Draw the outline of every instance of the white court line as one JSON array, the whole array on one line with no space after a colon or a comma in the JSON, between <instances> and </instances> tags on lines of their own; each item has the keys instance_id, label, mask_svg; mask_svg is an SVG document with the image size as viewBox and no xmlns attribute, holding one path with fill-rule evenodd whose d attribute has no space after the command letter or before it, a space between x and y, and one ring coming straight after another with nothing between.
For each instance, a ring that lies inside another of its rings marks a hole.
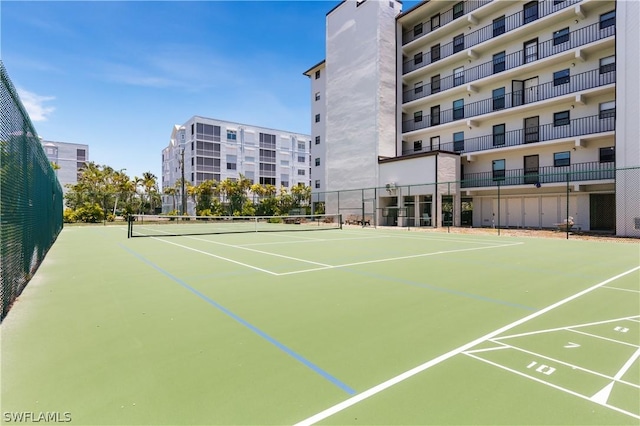
<instances>
[{"instance_id":1,"label":"white court line","mask_svg":"<svg viewBox=\"0 0 640 426\"><path fill-rule=\"evenodd\" d=\"M631 292L640 293L640 290L627 289L614 287L608 286L603 286L603 288L618 290L623 291Z\"/></svg>"},{"instance_id":2,"label":"white court line","mask_svg":"<svg viewBox=\"0 0 640 426\"><path fill-rule=\"evenodd\" d=\"M317 268L281 273L278 275L289 275L317 271L327 269L332 269L369 264L416 258L425 257L443 254L455 253L469 251L485 250L525 244L521 242L516 243L499 245L498 246L484 247L478 247L435 252L389 258L343 264L330 266L323 268Z\"/></svg>"},{"instance_id":3,"label":"white court line","mask_svg":"<svg viewBox=\"0 0 640 426\"><path fill-rule=\"evenodd\" d=\"M462 352L465 354L469 354L480 353L498 350L509 349L510 347L497 341L491 341L500 345L502 346L492 347L490 348L480 349Z\"/></svg>"},{"instance_id":4,"label":"white court line","mask_svg":"<svg viewBox=\"0 0 640 426\"><path fill-rule=\"evenodd\" d=\"M268 270L257 267L237 261L200 250L194 248L169 241L156 237L150 237L153 239L180 247L189 250L196 252L219 259L250 268L256 270L267 273L271 275L278 275L278 274Z\"/></svg>"},{"instance_id":5,"label":"white court line","mask_svg":"<svg viewBox=\"0 0 640 426\"><path fill-rule=\"evenodd\" d=\"M186 238L223 246L228 247L240 249L253 252L271 256L278 257L301 262L306 263L317 265L324 267L332 267L332 265L325 264L317 262L306 260L284 255L263 251L235 245L223 243L218 242L195 237L191 237L187 236Z\"/></svg>"},{"instance_id":6,"label":"white court line","mask_svg":"<svg viewBox=\"0 0 640 426\"><path fill-rule=\"evenodd\" d=\"M471 354L466 354L466 355L481 361L505 370L524 377L549 386L586 400L593 401L591 398L586 396L554 384L540 379L526 374L521 372ZM601 405L613 410L635 418L640 419L640 415L633 413L627 411L615 406L610 405L606 403L598 403Z\"/></svg>"},{"instance_id":7,"label":"white court line","mask_svg":"<svg viewBox=\"0 0 640 426\"><path fill-rule=\"evenodd\" d=\"M527 350L516 346L510 345L504 345L514 350L532 355L536 357L545 359L574 369L583 371L587 373L595 375L606 379L618 381L619 382L640 389L640 385L621 380L618 378L613 377L609 375L585 368L581 367L577 365L562 361L558 359L546 356L539 353ZM474 351L465 351L464 354L470 354ZM497 341L491 340L491 342L498 343Z\"/></svg>"},{"instance_id":8,"label":"white court line","mask_svg":"<svg viewBox=\"0 0 640 426\"><path fill-rule=\"evenodd\" d=\"M597 284L546 307L534 313L513 322L435 358L358 394L327 409L297 423L296 426L310 425L314 424L358 403L391 387L450 358L513 328L529 321L588 293L621 277L640 270L640 265ZM620 411L620 410L612 406L612 409ZM639 418L638 415L629 414ZM576 396L584 397L576 393Z\"/></svg>"},{"instance_id":9,"label":"white court line","mask_svg":"<svg viewBox=\"0 0 640 426\"><path fill-rule=\"evenodd\" d=\"M633 347L638 348L640 348L640 346L636 344L633 344L626 342L613 339L602 336L584 332L577 330L571 329L567 329L567 331L573 332L579 334L585 335L599 339L609 341L615 343Z\"/></svg>"},{"instance_id":10,"label":"white court line","mask_svg":"<svg viewBox=\"0 0 640 426\"><path fill-rule=\"evenodd\" d=\"M325 239L306 239L302 241L285 241L271 242L257 243L241 244L237 247L259 246L266 245L291 244L313 243L315 242L328 242L360 240L369 240L373 239L390 238L385 236L375 236L371 237L349 238Z\"/></svg>"},{"instance_id":11,"label":"white court line","mask_svg":"<svg viewBox=\"0 0 640 426\"><path fill-rule=\"evenodd\" d=\"M617 318L613 319L581 324L565 326L563 327L554 328L516 334L512 335L502 336L494 340L510 339L511 338L531 335L552 332L572 329L575 328L579 328L602 324L615 322L628 320L632 320L635 318L640 318L640 315L635 316Z\"/></svg>"}]
</instances>

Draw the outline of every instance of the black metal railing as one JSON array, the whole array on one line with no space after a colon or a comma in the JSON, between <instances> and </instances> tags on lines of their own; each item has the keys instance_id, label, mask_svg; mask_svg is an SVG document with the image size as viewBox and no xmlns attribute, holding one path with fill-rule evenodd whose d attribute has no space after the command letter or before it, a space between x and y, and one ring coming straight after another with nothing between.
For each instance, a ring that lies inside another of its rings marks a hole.
<instances>
[{"instance_id":1,"label":"black metal railing","mask_svg":"<svg viewBox=\"0 0 640 426\"><path fill-rule=\"evenodd\" d=\"M466 139L462 141L440 143L432 147L426 146L419 149L403 150L403 155L440 150L453 152L468 153L521 145L531 143L532 135L537 135L537 142L541 142L601 133L615 130L615 111L611 111L604 115L597 115L573 119L566 125L556 126L552 123L541 125L535 128L520 129L512 130L501 133L492 134Z\"/></svg>"},{"instance_id":2,"label":"black metal railing","mask_svg":"<svg viewBox=\"0 0 640 426\"><path fill-rule=\"evenodd\" d=\"M402 44L404 45L412 41L420 38L445 25L493 1L494 0L477 0L473 1L465 1L463 5L463 13L459 16L454 16L454 9L452 8L440 14L437 20L438 25L432 28L432 21L430 20L423 22L404 32Z\"/></svg>"},{"instance_id":3,"label":"black metal railing","mask_svg":"<svg viewBox=\"0 0 640 426\"><path fill-rule=\"evenodd\" d=\"M549 57L599 40L615 36L615 25L610 26L600 29L600 24L596 23L570 32L565 38L565 42L555 44L553 39L538 44L534 53L521 50L507 55L499 62L493 60L465 70L461 73L440 78L435 85L428 83L415 87L403 93L403 103L409 102L468 83L511 69Z\"/></svg>"},{"instance_id":4,"label":"black metal railing","mask_svg":"<svg viewBox=\"0 0 640 426\"><path fill-rule=\"evenodd\" d=\"M500 27L500 31L494 33L495 24L492 23L471 33L464 35L464 50L488 40L521 27L525 25L524 16L524 11L520 11L514 14L504 18L504 27ZM440 46L439 51L439 55L435 58L431 58L431 52L425 52L422 56L422 61L417 64L413 58L404 62L403 67L403 75L430 64L436 61L452 55L459 50L454 50L454 41ZM547 1L539 2L537 18L526 23L529 23L580 2L583 0L566 0L561 3L556 4L552 1ZM421 33L420 37L425 35Z\"/></svg>"},{"instance_id":5,"label":"black metal railing","mask_svg":"<svg viewBox=\"0 0 640 426\"><path fill-rule=\"evenodd\" d=\"M522 105L545 100L573 93L614 83L616 79L616 71L602 72L599 68L564 78L561 84L553 81L530 87L523 90L517 90L498 97L494 97L467 104L462 108L454 108L440 111L436 114L427 114L421 117L420 121L413 119L403 121L402 132L404 133L431 127L462 119L474 117L489 113Z\"/></svg>"},{"instance_id":6,"label":"black metal railing","mask_svg":"<svg viewBox=\"0 0 640 426\"><path fill-rule=\"evenodd\" d=\"M590 162L578 163L566 166L549 166L539 167L536 171L532 169L525 170L524 168L516 169L490 171L486 172L465 174L461 183L462 188L505 186L532 184L539 184L567 182L568 176L572 183L582 181L605 180L611 180L615 179L615 163L611 162L602 163L597 161Z\"/></svg>"}]
</instances>

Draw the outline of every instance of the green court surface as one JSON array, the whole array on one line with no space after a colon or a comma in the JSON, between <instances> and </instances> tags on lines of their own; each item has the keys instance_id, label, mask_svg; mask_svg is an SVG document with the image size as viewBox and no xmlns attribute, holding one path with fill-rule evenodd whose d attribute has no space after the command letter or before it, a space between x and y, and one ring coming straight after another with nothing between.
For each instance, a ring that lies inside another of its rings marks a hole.
<instances>
[{"instance_id":1,"label":"green court surface","mask_svg":"<svg viewBox=\"0 0 640 426\"><path fill-rule=\"evenodd\" d=\"M280 232L129 238L125 226L65 227L35 275L2 324L1 359L2 423L41 423L42 416L81 425L346 424L473 424L512 425L521 424L638 425L640 421L640 243L612 242L353 228L307 232Z\"/></svg>"}]
</instances>

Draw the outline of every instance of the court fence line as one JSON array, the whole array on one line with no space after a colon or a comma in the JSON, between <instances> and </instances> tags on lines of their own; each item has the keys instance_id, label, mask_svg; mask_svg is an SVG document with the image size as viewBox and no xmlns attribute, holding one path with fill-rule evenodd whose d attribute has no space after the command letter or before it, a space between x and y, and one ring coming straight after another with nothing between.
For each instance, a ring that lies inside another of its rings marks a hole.
<instances>
[{"instance_id":1,"label":"court fence line","mask_svg":"<svg viewBox=\"0 0 640 426\"><path fill-rule=\"evenodd\" d=\"M2 61L0 61L0 105L1 115L0 138L0 294L1 303L0 322L5 318L12 304L24 289L42 261L63 227L63 192L54 170L47 157L34 127L10 79Z\"/></svg>"},{"instance_id":2,"label":"court fence line","mask_svg":"<svg viewBox=\"0 0 640 426\"><path fill-rule=\"evenodd\" d=\"M470 174L464 180L401 185L397 183L376 187L317 192L311 194L311 212L320 211L330 214L342 214L345 224L376 227L385 226L405 228L472 228L491 228L498 234L507 229L553 230L566 233L566 237L580 233L640 238L640 166L616 168L613 162L593 162L559 167L541 167L535 170L500 170Z\"/></svg>"}]
</instances>

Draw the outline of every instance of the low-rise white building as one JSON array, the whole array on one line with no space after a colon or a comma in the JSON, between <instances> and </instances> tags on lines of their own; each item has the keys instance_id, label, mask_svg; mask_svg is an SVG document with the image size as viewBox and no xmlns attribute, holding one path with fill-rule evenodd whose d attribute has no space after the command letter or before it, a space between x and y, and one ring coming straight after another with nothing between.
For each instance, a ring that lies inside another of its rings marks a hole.
<instances>
[{"instance_id":1,"label":"low-rise white building","mask_svg":"<svg viewBox=\"0 0 640 426\"><path fill-rule=\"evenodd\" d=\"M89 160L89 146L85 144L63 142L44 140L40 140L46 155L50 162L57 165L55 172L61 186L65 195L68 191L67 185L75 185L78 181L79 175L82 169Z\"/></svg>"}]
</instances>

